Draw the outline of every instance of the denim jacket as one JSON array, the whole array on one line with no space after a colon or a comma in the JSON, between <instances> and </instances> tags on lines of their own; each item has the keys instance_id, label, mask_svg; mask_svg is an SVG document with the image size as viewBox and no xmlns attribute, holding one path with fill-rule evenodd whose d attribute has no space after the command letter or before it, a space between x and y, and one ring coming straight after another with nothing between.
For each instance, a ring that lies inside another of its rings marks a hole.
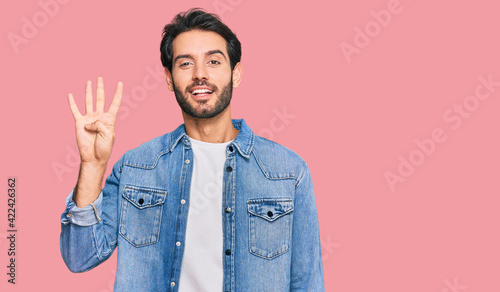
<instances>
[{"instance_id":1,"label":"denim jacket","mask_svg":"<svg viewBox=\"0 0 500 292\"><path fill-rule=\"evenodd\" d=\"M66 208L61 217L60 250L65 263L72 272L87 272L107 259L118 246L115 291L178 291L179 283L190 200L190 189L193 166L193 152L183 124L173 131L143 144L137 148L126 152L115 165L102 191L94 202L83 208L78 208L72 198L72 191L66 199ZM223 291L324 291L324 286L318 220L311 175L307 164L294 152L278 144L254 134L243 120L232 120L234 127L240 131L235 139L226 148L226 158L223 175L223 203L221 216L223 223Z\"/></svg>"}]
</instances>

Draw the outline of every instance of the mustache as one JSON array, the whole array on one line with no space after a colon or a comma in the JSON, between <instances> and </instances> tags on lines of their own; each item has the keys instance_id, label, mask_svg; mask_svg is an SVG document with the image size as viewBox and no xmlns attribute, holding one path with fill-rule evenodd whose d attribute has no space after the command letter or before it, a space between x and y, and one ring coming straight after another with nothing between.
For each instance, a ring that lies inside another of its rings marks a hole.
<instances>
[{"instance_id":1,"label":"mustache","mask_svg":"<svg viewBox=\"0 0 500 292\"><path fill-rule=\"evenodd\" d=\"M196 86L205 86L209 87L212 91L217 91L218 89L218 87L217 86L210 83L205 80L201 80L203 81L196 81L190 85L186 87L186 93L191 91L192 88Z\"/></svg>"}]
</instances>

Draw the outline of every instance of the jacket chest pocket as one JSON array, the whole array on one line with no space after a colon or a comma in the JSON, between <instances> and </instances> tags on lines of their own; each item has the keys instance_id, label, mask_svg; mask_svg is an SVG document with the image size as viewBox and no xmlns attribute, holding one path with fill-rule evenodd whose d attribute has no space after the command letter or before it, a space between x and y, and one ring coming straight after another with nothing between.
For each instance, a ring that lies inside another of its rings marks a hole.
<instances>
[{"instance_id":1,"label":"jacket chest pocket","mask_svg":"<svg viewBox=\"0 0 500 292\"><path fill-rule=\"evenodd\" d=\"M249 247L252 254L268 259L272 259L288 251L290 247L292 218L292 212L294 208L292 199L252 199L247 201L249 217Z\"/></svg>"},{"instance_id":2,"label":"jacket chest pocket","mask_svg":"<svg viewBox=\"0 0 500 292\"><path fill-rule=\"evenodd\" d=\"M125 186L123 193L123 199L120 218L119 233L122 236L133 245L138 247L158 242L159 238L162 212L167 193L166 190L129 186Z\"/></svg>"}]
</instances>

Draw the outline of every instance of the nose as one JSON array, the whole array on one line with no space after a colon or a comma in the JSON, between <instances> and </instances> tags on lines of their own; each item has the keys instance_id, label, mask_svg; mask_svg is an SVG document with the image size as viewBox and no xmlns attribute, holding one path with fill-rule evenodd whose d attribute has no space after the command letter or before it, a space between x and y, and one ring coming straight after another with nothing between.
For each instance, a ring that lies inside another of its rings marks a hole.
<instances>
[{"instance_id":1,"label":"nose","mask_svg":"<svg viewBox=\"0 0 500 292\"><path fill-rule=\"evenodd\" d=\"M202 64L195 64L193 68L193 80L204 80L208 79L208 73L205 66Z\"/></svg>"}]
</instances>

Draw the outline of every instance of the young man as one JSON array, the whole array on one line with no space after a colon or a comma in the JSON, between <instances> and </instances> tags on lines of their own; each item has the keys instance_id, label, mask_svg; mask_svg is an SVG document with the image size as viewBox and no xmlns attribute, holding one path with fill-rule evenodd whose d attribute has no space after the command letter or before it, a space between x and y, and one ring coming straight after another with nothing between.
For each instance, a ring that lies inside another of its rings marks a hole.
<instances>
[{"instance_id":1,"label":"young man","mask_svg":"<svg viewBox=\"0 0 500 292\"><path fill-rule=\"evenodd\" d=\"M118 246L118 257L115 291L324 291L318 221L311 176L307 165L297 154L286 148L254 134L243 120L232 120L230 102L233 88L238 87L242 79L241 47L236 35L215 16L196 8L176 16L172 22L165 26L160 49L168 88L175 93L185 123L174 130L125 153L115 165L102 190L101 185L114 140L114 125L120 104L123 86L120 82L108 112L104 112L104 89L102 77L97 79L96 110L93 109L92 85L88 80L86 88L86 116L80 113L71 94L67 97L76 122L77 142L81 157L81 166L77 185L66 199L66 209L62 215L60 245L63 259L72 272L85 272L104 262Z\"/></svg>"}]
</instances>

